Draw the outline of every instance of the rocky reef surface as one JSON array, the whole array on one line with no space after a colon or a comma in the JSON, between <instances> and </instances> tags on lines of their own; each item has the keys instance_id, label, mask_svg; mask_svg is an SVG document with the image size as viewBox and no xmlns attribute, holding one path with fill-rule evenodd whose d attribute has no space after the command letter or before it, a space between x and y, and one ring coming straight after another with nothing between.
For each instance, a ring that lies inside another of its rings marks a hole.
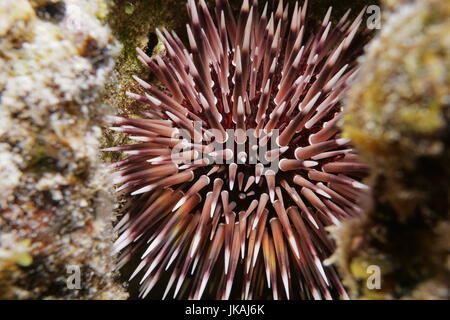
<instances>
[{"instance_id":1,"label":"rocky reef surface","mask_svg":"<svg viewBox=\"0 0 450 320\"><path fill-rule=\"evenodd\" d=\"M102 116L107 111L98 98L114 65L114 57L118 50L109 28L99 21L105 17L107 7L103 1L73 0L56 1L36 0L2 0L0 6L0 299L119 299L128 297L125 290L117 283L113 272L114 260L110 253L112 236L111 225L114 200L104 167L99 158L100 127ZM79 279L69 284L72 272L79 270Z\"/></svg>"},{"instance_id":2,"label":"rocky reef surface","mask_svg":"<svg viewBox=\"0 0 450 320\"><path fill-rule=\"evenodd\" d=\"M353 292L353 297L391 299L403 298L426 299L450 299L450 216L449 201L450 161L450 3L445 1L429 0L425 1L406 1L400 4L387 3L390 11L386 15L381 32L370 44L365 55L361 60L361 70L349 93L344 131L359 149L366 162L371 166L372 173L368 183L372 186L373 199L366 199L366 214L360 219L350 221L337 231L338 250L334 257ZM371 264L379 267L381 278L381 289L370 290L365 282L372 275L366 271Z\"/></svg>"}]
</instances>

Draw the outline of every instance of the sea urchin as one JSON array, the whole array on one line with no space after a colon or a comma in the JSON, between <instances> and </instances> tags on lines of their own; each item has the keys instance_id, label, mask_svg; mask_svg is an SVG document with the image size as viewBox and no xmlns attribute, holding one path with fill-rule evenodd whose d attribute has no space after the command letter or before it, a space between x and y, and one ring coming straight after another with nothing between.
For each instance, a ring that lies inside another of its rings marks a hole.
<instances>
[{"instance_id":1,"label":"sea urchin","mask_svg":"<svg viewBox=\"0 0 450 320\"><path fill-rule=\"evenodd\" d=\"M139 59L153 72L165 88L160 89L136 77L142 93L127 93L148 106L141 118L111 117L112 129L126 134L138 143L105 149L109 151L122 151L128 157L113 164L114 180L121 192L130 195L123 217L116 227L120 234L115 244L115 251L122 251L118 268L141 258L131 278L141 273L141 297L145 297L156 285L165 290L163 296L198 299L204 297L223 299L293 298L314 299L348 297L333 266L323 266L323 260L334 252L334 243L329 239L325 226L338 225L341 220L359 213L357 199L366 188L359 180L369 169L360 163L348 140L341 137L337 124L342 116L341 99L356 72L355 61L367 37L367 30L359 32L364 10L354 21L347 21L348 11L334 27L330 21L331 7L318 30L308 37L305 26L307 4L300 6L296 3L289 22L289 9L280 0L272 14L266 5L259 14L258 1L244 0L237 21L227 0L216 0L215 20L203 0L198 3L188 0L187 6L190 20L187 29L189 48L171 31L157 31L167 53L151 58L137 48Z\"/></svg>"}]
</instances>

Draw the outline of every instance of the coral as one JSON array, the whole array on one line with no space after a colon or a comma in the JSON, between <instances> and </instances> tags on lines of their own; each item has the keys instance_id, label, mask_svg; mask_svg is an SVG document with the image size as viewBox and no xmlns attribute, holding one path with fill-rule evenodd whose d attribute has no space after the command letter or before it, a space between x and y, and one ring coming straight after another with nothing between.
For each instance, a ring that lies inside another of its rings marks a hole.
<instances>
[{"instance_id":1,"label":"coral","mask_svg":"<svg viewBox=\"0 0 450 320\"><path fill-rule=\"evenodd\" d=\"M75 298L118 299L128 297L121 285L117 283L113 272L114 260L110 252L113 235L111 229L113 201L104 167L98 159L98 146L101 133L99 125L103 114L108 111L99 101L99 93L114 65L113 58L117 51L117 46L111 36L110 29L98 21L106 16L106 7L103 1L72 0L58 1L33 0L9 0L0 2L0 190L0 298L47 298L62 299ZM72 290L67 287L68 266L79 265L81 273L81 288Z\"/></svg>"},{"instance_id":2,"label":"coral","mask_svg":"<svg viewBox=\"0 0 450 320\"><path fill-rule=\"evenodd\" d=\"M449 124L450 108L450 2L430 0L406 2L390 10L380 34L372 41L361 61L361 70L349 92L347 103L348 108L344 123L344 132L359 149L366 162L371 166L372 173L367 182L373 187L373 200L367 200L367 214L359 220L349 222L336 232L339 248L334 258L345 273L347 282L353 289L353 296L363 298L377 296L383 298L450 298L450 280L449 201L450 197L449 184L450 178L449 157L450 129ZM377 293L367 289L365 285L367 274L361 274L360 270L371 264L380 265L383 286Z\"/></svg>"}]
</instances>

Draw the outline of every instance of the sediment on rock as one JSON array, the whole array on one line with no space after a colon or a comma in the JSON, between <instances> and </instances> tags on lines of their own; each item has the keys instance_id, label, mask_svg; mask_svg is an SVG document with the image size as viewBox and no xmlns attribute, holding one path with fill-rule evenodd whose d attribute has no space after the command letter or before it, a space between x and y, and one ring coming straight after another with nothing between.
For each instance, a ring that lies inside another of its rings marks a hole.
<instances>
[{"instance_id":1,"label":"sediment on rock","mask_svg":"<svg viewBox=\"0 0 450 320\"><path fill-rule=\"evenodd\" d=\"M0 3L0 199L0 299L119 299L128 297L113 273L114 257L110 254L114 200L104 166L99 159L99 145L101 120L107 109L99 101L99 94L114 65L113 57L118 50L109 29L98 20L107 15L104 1L71 0L57 1L6 0ZM68 282L73 270L80 270L80 282L73 287Z\"/></svg>"}]
</instances>

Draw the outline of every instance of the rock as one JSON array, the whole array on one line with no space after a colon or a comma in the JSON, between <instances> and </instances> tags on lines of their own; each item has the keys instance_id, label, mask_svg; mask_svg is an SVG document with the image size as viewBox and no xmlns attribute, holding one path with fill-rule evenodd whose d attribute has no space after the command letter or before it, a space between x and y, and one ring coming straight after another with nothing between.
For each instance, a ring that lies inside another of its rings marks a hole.
<instances>
[{"instance_id":1,"label":"rock","mask_svg":"<svg viewBox=\"0 0 450 320\"><path fill-rule=\"evenodd\" d=\"M0 298L20 299L119 299L128 297L122 286L117 282L113 271L115 258L110 254L114 200L104 166L99 159L99 144L101 119L108 109L99 102L99 95L113 67L118 47L111 35L110 29L99 21L107 14L104 1L71 0L57 1L35 0L5 0L0 3L0 187ZM68 281L74 266L80 270L80 288L69 289Z\"/></svg>"},{"instance_id":2,"label":"rock","mask_svg":"<svg viewBox=\"0 0 450 320\"><path fill-rule=\"evenodd\" d=\"M373 190L373 200L367 206L366 214L360 219L348 222L337 232L338 250L334 257L352 289L354 297L405 298L439 298L448 299L450 295L450 242L447 237L450 231L449 210L450 188L449 146L450 140L450 33L450 4L444 1L431 0L427 1L409 1L390 9L379 35L370 43L365 55L360 61L361 69L350 90L347 103L347 115L344 122L344 134L351 139L360 151L362 156L371 167L372 173L368 181ZM378 265L381 269L382 286L380 290L369 290L365 283L370 274L364 272L368 265Z\"/></svg>"}]
</instances>

